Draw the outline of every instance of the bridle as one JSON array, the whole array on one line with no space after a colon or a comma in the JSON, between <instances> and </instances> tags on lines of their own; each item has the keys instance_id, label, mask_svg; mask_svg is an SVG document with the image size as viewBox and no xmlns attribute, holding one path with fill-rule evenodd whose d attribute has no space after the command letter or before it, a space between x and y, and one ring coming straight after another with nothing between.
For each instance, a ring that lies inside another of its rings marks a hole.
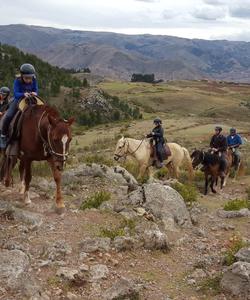
<instances>
[{"instance_id":1,"label":"bridle","mask_svg":"<svg viewBox=\"0 0 250 300\"><path fill-rule=\"evenodd\" d=\"M129 141L128 143L127 139L125 140L123 145L118 153L114 155L119 159L120 158L124 158L126 159L128 154L131 155L135 154L138 151L142 144L145 139L146 138L143 138L140 143L139 145L133 152L129 152L129 151L128 149L126 153L125 154L125 151L123 155L120 155L121 150L122 151L126 144L126 142L129 150Z\"/></svg>"},{"instance_id":2,"label":"bridle","mask_svg":"<svg viewBox=\"0 0 250 300\"><path fill-rule=\"evenodd\" d=\"M41 123L44 117L48 115L49 114L45 111L44 111L41 116L38 123L38 129L39 135L42 141L43 141L44 153L45 156L52 155L62 159L63 162L65 162L69 154L68 152L64 153L59 153L53 149L55 149L55 148L51 139L51 129L52 127L49 123L47 130L47 140L44 138L41 132Z\"/></svg>"}]
</instances>

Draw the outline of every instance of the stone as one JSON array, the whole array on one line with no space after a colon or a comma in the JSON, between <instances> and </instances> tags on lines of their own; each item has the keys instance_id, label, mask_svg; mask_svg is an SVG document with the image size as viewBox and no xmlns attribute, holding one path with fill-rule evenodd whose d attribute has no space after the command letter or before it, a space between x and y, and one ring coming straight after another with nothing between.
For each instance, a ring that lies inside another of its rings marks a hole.
<instances>
[{"instance_id":1,"label":"stone","mask_svg":"<svg viewBox=\"0 0 250 300\"><path fill-rule=\"evenodd\" d=\"M206 272L202 269L197 269L188 277L199 280L202 279L206 278L207 276Z\"/></svg>"},{"instance_id":2,"label":"stone","mask_svg":"<svg viewBox=\"0 0 250 300\"><path fill-rule=\"evenodd\" d=\"M143 245L145 249L152 250L162 250L164 251L169 250L169 245L167 236L159 230L146 230L143 235Z\"/></svg>"},{"instance_id":3,"label":"stone","mask_svg":"<svg viewBox=\"0 0 250 300\"><path fill-rule=\"evenodd\" d=\"M105 291L103 297L104 300L139 300L140 296L139 293L139 289L137 285L136 285L130 280L123 278L115 282L112 287Z\"/></svg>"},{"instance_id":4,"label":"stone","mask_svg":"<svg viewBox=\"0 0 250 300\"><path fill-rule=\"evenodd\" d=\"M77 269L73 269L68 267L62 267L60 268L59 268L56 274L58 277L62 277L62 278L67 280L70 281L74 281L77 275L78 275L78 271Z\"/></svg>"},{"instance_id":5,"label":"stone","mask_svg":"<svg viewBox=\"0 0 250 300\"><path fill-rule=\"evenodd\" d=\"M58 240L60 241L57 241L51 245L46 247L44 255L48 260L53 261L57 261L64 260L66 256L72 253L72 247L63 240Z\"/></svg>"},{"instance_id":6,"label":"stone","mask_svg":"<svg viewBox=\"0 0 250 300\"><path fill-rule=\"evenodd\" d=\"M80 298L75 294L71 292L67 292L67 299L70 300L76 300Z\"/></svg>"},{"instance_id":7,"label":"stone","mask_svg":"<svg viewBox=\"0 0 250 300\"><path fill-rule=\"evenodd\" d=\"M109 238L103 238L99 237L101 238L87 238L83 240L80 244L82 251L89 253L96 252L96 251L107 252L110 250L111 246L111 239Z\"/></svg>"},{"instance_id":8,"label":"stone","mask_svg":"<svg viewBox=\"0 0 250 300\"><path fill-rule=\"evenodd\" d=\"M250 263L250 247L245 247L241 249L235 254L235 256L237 260L237 261L241 261Z\"/></svg>"},{"instance_id":9,"label":"stone","mask_svg":"<svg viewBox=\"0 0 250 300\"><path fill-rule=\"evenodd\" d=\"M97 281L102 279L106 279L108 274L109 274L109 270L107 266L102 264L97 264L90 267L90 274L92 278L93 281Z\"/></svg>"},{"instance_id":10,"label":"stone","mask_svg":"<svg viewBox=\"0 0 250 300\"><path fill-rule=\"evenodd\" d=\"M116 250L120 252L121 251L132 250L134 248L135 244L135 239L134 239L130 237L116 237L113 243Z\"/></svg>"},{"instance_id":11,"label":"stone","mask_svg":"<svg viewBox=\"0 0 250 300\"><path fill-rule=\"evenodd\" d=\"M165 186L159 183L152 183L150 184L145 184L141 187L134 191L128 195L127 199L124 199L123 204L135 206L136 208L140 207L144 208L146 212L150 213L157 219L162 221L165 225L165 229L168 230L174 231L176 226L190 227L192 224L189 212L183 199L179 193L169 186Z\"/></svg>"},{"instance_id":12,"label":"stone","mask_svg":"<svg viewBox=\"0 0 250 300\"><path fill-rule=\"evenodd\" d=\"M242 209L238 211L226 211L222 209L221 209L217 211L217 215L221 218L233 218L246 217L250 217L250 210L246 208L244 209Z\"/></svg>"},{"instance_id":13,"label":"stone","mask_svg":"<svg viewBox=\"0 0 250 300\"><path fill-rule=\"evenodd\" d=\"M250 296L250 263L246 262L236 262L231 266L227 269L223 275L221 282L221 286L224 291L230 294L231 294L239 299L246 299L244 300L250 299L249 294Z\"/></svg>"},{"instance_id":14,"label":"stone","mask_svg":"<svg viewBox=\"0 0 250 300\"><path fill-rule=\"evenodd\" d=\"M23 286L29 266L29 259L27 255L23 252L19 250L0 250L0 284L4 286L6 289L6 287L12 289L17 289Z\"/></svg>"}]
</instances>

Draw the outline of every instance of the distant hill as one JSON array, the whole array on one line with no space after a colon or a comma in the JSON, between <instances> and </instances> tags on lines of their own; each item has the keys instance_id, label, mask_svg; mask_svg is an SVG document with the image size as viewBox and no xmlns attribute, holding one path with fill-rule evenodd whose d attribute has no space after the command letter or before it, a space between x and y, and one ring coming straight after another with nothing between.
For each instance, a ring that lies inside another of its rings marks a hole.
<instances>
[{"instance_id":1,"label":"distant hill","mask_svg":"<svg viewBox=\"0 0 250 300\"><path fill-rule=\"evenodd\" d=\"M93 73L108 77L124 79L129 79L132 73L155 73L157 79L161 78L166 80L181 79L212 79L232 81L250 82L250 43L244 42L216 41L212 41L193 39L188 39L166 36L142 35L127 35L103 32L95 32L67 30L34 26L18 25L9 25L7 26L0 26L0 41L17 47L23 50L37 55L51 64L66 68L79 68L90 67Z\"/></svg>"}]
</instances>

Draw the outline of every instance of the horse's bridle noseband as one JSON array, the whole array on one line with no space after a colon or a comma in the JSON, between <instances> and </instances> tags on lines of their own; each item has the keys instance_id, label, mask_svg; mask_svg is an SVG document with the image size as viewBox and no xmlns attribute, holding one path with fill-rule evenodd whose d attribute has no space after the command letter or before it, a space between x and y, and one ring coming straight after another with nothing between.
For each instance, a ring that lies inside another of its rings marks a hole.
<instances>
[{"instance_id":1,"label":"horse's bridle noseband","mask_svg":"<svg viewBox=\"0 0 250 300\"><path fill-rule=\"evenodd\" d=\"M140 143L138 147L137 147L135 151L131 152L130 153L128 149L127 153L123 152L125 153L122 155L119 154L121 152L124 147L125 147L126 143L127 143L129 149L129 142L128 142L126 138L124 142L124 143L117 155L116 153L115 156L115 158L116 156L118 161L120 157L121 158L125 158L126 159L128 154L132 155L136 153L138 151L142 144L145 138L143 138Z\"/></svg>"},{"instance_id":2,"label":"horse's bridle noseband","mask_svg":"<svg viewBox=\"0 0 250 300\"><path fill-rule=\"evenodd\" d=\"M44 111L40 118L39 122L38 123L38 127L39 135L42 141L43 141L44 153L46 157L49 154L63 159L61 160L64 162L66 161L69 154L68 152L64 153L59 153L55 151L53 146L53 142L51 139L51 130L52 126L50 125L48 126L47 133L47 140L42 136L41 129L41 122L47 113L48 112Z\"/></svg>"}]
</instances>

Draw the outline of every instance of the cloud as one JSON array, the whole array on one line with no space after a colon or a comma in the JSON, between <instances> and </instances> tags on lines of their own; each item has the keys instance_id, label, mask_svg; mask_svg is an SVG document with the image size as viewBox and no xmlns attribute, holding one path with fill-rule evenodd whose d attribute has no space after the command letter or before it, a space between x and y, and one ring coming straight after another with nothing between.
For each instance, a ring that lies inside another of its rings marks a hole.
<instances>
[{"instance_id":1,"label":"cloud","mask_svg":"<svg viewBox=\"0 0 250 300\"><path fill-rule=\"evenodd\" d=\"M204 3L210 5L219 6L224 5L228 3L228 1L224 0L204 0Z\"/></svg>"},{"instance_id":2,"label":"cloud","mask_svg":"<svg viewBox=\"0 0 250 300\"><path fill-rule=\"evenodd\" d=\"M212 7L202 7L202 8L195 10L192 15L196 18L199 19L207 21L212 21L224 18L226 15L226 13L224 9L219 9L217 6L216 8Z\"/></svg>"},{"instance_id":3,"label":"cloud","mask_svg":"<svg viewBox=\"0 0 250 300\"><path fill-rule=\"evenodd\" d=\"M245 2L241 2L231 6L229 12L230 10L230 15L233 17L246 19L250 18L250 3Z\"/></svg>"},{"instance_id":4,"label":"cloud","mask_svg":"<svg viewBox=\"0 0 250 300\"><path fill-rule=\"evenodd\" d=\"M174 18L174 17L178 16L178 12L168 9L165 9L162 13L162 17L167 20L170 19Z\"/></svg>"}]
</instances>

